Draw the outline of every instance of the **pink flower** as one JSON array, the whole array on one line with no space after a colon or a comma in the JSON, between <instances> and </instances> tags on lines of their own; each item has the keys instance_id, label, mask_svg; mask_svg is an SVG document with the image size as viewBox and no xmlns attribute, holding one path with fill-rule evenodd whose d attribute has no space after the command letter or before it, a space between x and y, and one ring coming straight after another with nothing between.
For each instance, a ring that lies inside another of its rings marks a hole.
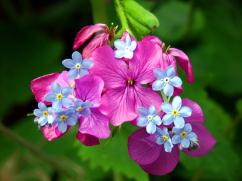
<instances>
[{"instance_id":1,"label":"pink flower","mask_svg":"<svg viewBox=\"0 0 242 181\"><path fill-rule=\"evenodd\" d=\"M142 169L151 174L156 175L164 175L174 170L179 161L179 149L177 145L174 145L172 152L165 152L164 147L156 143L156 136L154 133L153 135L147 134L144 128L138 130L131 135L128 140L128 147L129 153L132 159L139 164ZM192 101L188 99L183 99L183 105L191 107L193 113L192 116L187 118L186 122L191 124L194 132L197 136L199 142L199 146L196 150L182 149L186 154L190 156L202 156L208 153L215 145L216 141L203 125L204 119L203 113L199 105Z\"/></svg>"},{"instance_id":2,"label":"pink flower","mask_svg":"<svg viewBox=\"0 0 242 181\"><path fill-rule=\"evenodd\" d=\"M184 70L187 76L187 79L189 83L193 83L194 81L194 76L192 67L189 57L182 51L178 49L174 48L169 48L166 50L164 50L165 46L164 48L165 45L160 39L154 36L147 36L142 40L145 41L151 41L159 46L163 49L163 53L161 61L161 68L164 69L171 65L175 68L176 68L176 59L183 70Z\"/></svg>"},{"instance_id":3,"label":"pink flower","mask_svg":"<svg viewBox=\"0 0 242 181\"><path fill-rule=\"evenodd\" d=\"M107 25L99 23L100 24L91 25L83 27L77 34L75 40L74 39L73 49L76 50L82 46L85 42L86 43L92 36L93 38L83 50L83 52L82 54L84 58L89 58L94 50L97 48L102 46L108 43L109 40L111 35L113 32L111 31Z\"/></svg>"},{"instance_id":4,"label":"pink flower","mask_svg":"<svg viewBox=\"0 0 242 181\"><path fill-rule=\"evenodd\" d=\"M100 110L105 114L111 117L111 123L116 126L121 124L126 121L131 121L137 117L137 113L136 111L138 107L147 107L152 104L159 108L162 101L159 95L155 92L149 87L145 87L144 84L150 83L154 80L153 69L159 67L159 61L161 57L162 53L160 48L156 46L152 43L147 41L146 42L140 41L142 42L137 42L137 47L135 50L133 58L126 64L124 60L114 58L114 53L111 47L106 45L95 50L92 55L92 59L94 63L94 65L90 71L94 74L100 76L104 81L106 90L102 98Z\"/></svg>"}]
</instances>

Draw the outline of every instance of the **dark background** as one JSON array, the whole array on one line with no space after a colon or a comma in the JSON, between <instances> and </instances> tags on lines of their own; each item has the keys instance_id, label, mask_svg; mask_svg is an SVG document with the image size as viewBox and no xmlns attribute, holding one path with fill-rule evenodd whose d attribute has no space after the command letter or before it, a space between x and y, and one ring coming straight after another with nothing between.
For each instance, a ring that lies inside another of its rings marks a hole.
<instances>
[{"instance_id":1,"label":"dark background","mask_svg":"<svg viewBox=\"0 0 242 181\"><path fill-rule=\"evenodd\" d=\"M46 142L37 127L33 122L34 117L26 117L37 105L29 89L29 84L32 79L45 74L63 70L61 60L70 56L72 52L72 44L76 34L81 27L98 22L118 24L112 0L54 0L50 1L44 0L0 0L0 120L10 131L4 129L4 134L0 130L0 180L6 181L11 180L17 181L34 180L46 181L51 180L113 180L117 181L128 180L148 180L148 176L130 159L127 153L127 137L135 129L126 124L115 136L106 141L103 145L92 148L86 148L75 141L75 128L64 137L54 142ZM168 44L183 50L189 55L195 72L196 82L192 85L185 84L182 96L190 98L198 102L203 108L206 119L206 125L218 141L214 150L205 157L199 158L191 158L182 154L180 164L172 173L164 177L149 176L151 180L189 180L193 181L202 180L242 180L241 165L242 92L242 60L241 56L242 44L242 3L238 0L161 0L136 0L147 9L154 13L160 21L160 26L154 33ZM5 127L1 126L1 130Z\"/></svg>"}]
</instances>

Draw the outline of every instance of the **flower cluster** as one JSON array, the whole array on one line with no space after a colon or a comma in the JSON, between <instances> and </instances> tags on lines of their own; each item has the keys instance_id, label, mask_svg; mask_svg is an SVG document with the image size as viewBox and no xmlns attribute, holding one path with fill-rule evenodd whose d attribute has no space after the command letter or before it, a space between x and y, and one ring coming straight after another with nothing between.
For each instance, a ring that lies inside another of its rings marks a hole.
<instances>
[{"instance_id":1,"label":"flower cluster","mask_svg":"<svg viewBox=\"0 0 242 181\"><path fill-rule=\"evenodd\" d=\"M140 42L125 31L121 38L113 41L116 26L109 28L102 23L85 27L79 31L74 43L74 49L77 49L93 36L91 42L84 48L82 56L78 51L73 52L71 59L66 59L61 62L67 70L60 73L52 73L32 80L31 89L38 103L38 109L34 109L35 121L39 126L45 138L50 141L63 135L73 126L80 125L76 138L83 144L89 146L99 144L99 139L104 139L109 137L111 133L109 125L119 126L126 122L131 122L138 127L137 131L130 135L128 141L128 150L131 158L143 168L146 172L157 175L163 175L172 171L176 166L179 160L179 151L183 151L192 156L200 156L206 154L215 145L215 140L203 125L204 118L200 105L188 99L182 99L179 95L182 91L182 82L177 73L176 61L186 73L189 84L194 81L191 63L187 55L183 52L175 48L167 48L156 36L146 36ZM110 42L114 42L112 47Z\"/></svg>"}]
</instances>

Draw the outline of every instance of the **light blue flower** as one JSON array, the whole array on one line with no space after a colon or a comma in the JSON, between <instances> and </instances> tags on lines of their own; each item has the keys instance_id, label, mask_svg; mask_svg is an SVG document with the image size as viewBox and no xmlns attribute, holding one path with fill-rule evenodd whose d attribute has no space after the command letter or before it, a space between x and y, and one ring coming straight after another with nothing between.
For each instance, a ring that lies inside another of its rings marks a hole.
<instances>
[{"instance_id":1,"label":"light blue flower","mask_svg":"<svg viewBox=\"0 0 242 181\"><path fill-rule=\"evenodd\" d=\"M36 122L41 126L43 126L47 124L52 124L54 120L52 113L53 115L53 110L50 106L49 109L44 103L40 102L38 104L38 108L40 109L35 109L33 112L33 113L36 117L35 122Z\"/></svg>"},{"instance_id":2,"label":"light blue flower","mask_svg":"<svg viewBox=\"0 0 242 181\"><path fill-rule=\"evenodd\" d=\"M173 95L174 91L174 87L180 87L182 85L182 81L177 75L176 77L176 72L174 68L175 67L169 66L166 71L164 71L160 69L155 69L154 72L155 77L156 75L157 80L153 82L152 87L153 90L155 91L159 91L163 90L164 94L169 97Z\"/></svg>"},{"instance_id":3,"label":"light blue flower","mask_svg":"<svg viewBox=\"0 0 242 181\"><path fill-rule=\"evenodd\" d=\"M172 138L172 143L175 144L180 144L181 148L189 148L191 143L198 143L197 136L193 131L192 133L192 128L191 124L187 124L183 127L185 128L180 129L176 128L173 128L172 133L173 131L174 135Z\"/></svg>"},{"instance_id":4,"label":"light blue flower","mask_svg":"<svg viewBox=\"0 0 242 181\"><path fill-rule=\"evenodd\" d=\"M76 51L72 53L72 59L66 59L62 61L62 63L66 68L70 69L68 73L68 78L71 80L82 77L83 76L89 73L88 70L93 64L91 61L84 59L86 60L82 60L82 55L78 52Z\"/></svg>"},{"instance_id":5,"label":"light blue flower","mask_svg":"<svg viewBox=\"0 0 242 181\"><path fill-rule=\"evenodd\" d=\"M178 96L177 96L173 98L172 104L168 103L163 103L161 106L162 111L166 113L163 117L162 120L163 124L165 125L169 125L173 123L174 123L175 127L178 128L183 128L185 124L184 116L185 117L190 117L192 113L192 109L186 106L182 106L182 99Z\"/></svg>"},{"instance_id":6,"label":"light blue flower","mask_svg":"<svg viewBox=\"0 0 242 181\"><path fill-rule=\"evenodd\" d=\"M125 40L125 42L120 39L116 40L115 39L114 45L116 49L115 52L115 57L118 58L123 58L132 59L134 54L135 53L133 53L136 48L137 44L135 40L131 41L131 39L129 35L130 34L127 34Z\"/></svg>"},{"instance_id":7,"label":"light blue flower","mask_svg":"<svg viewBox=\"0 0 242 181\"><path fill-rule=\"evenodd\" d=\"M54 82L51 86L51 92L49 93L45 96L45 100L52 103L52 107L56 109L59 109L63 107L61 106L68 107L72 105L72 102L69 97L72 93L72 88L68 87L66 87L62 88L58 83Z\"/></svg>"},{"instance_id":8,"label":"light blue flower","mask_svg":"<svg viewBox=\"0 0 242 181\"><path fill-rule=\"evenodd\" d=\"M57 112L57 114L54 122L57 124L58 124L58 129L61 133L65 133L67 129L68 126L72 126L76 125L78 120L78 116L77 115L73 109L66 109L68 110L64 110Z\"/></svg>"},{"instance_id":9,"label":"light blue flower","mask_svg":"<svg viewBox=\"0 0 242 181\"><path fill-rule=\"evenodd\" d=\"M164 145L164 148L165 152L171 152L173 147L172 141L171 140L170 135L167 128L158 128L156 134L157 132L156 143L160 145Z\"/></svg>"},{"instance_id":10,"label":"light blue flower","mask_svg":"<svg viewBox=\"0 0 242 181\"><path fill-rule=\"evenodd\" d=\"M146 129L147 133L152 134L154 134L156 131L156 126L162 125L161 124L162 122L160 117L156 112L155 108L152 104L147 111L146 107L145 109L144 107L138 108L138 112L139 112L141 116L137 118L137 125L140 127L146 127Z\"/></svg>"},{"instance_id":11,"label":"light blue flower","mask_svg":"<svg viewBox=\"0 0 242 181\"><path fill-rule=\"evenodd\" d=\"M88 117L91 113L90 108L92 105L90 102L84 102L80 100L76 100L74 103L74 109L76 112L78 116Z\"/></svg>"}]
</instances>

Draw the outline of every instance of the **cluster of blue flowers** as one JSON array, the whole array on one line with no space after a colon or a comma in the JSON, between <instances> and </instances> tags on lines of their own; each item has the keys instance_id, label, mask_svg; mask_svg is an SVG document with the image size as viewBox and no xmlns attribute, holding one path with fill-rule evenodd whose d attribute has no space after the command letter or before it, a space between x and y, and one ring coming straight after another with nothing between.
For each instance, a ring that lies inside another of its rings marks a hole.
<instances>
[{"instance_id":1,"label":"cluster of blue flowers","mask_svg":"<svg viewBox=\"0 0 242 181\"><path fill-rule=\"evenodd\" d=\"M166 71L158 69L154 69L154 74L157 79L152 85L152 89L161 93L165 102L162 104L159 112L156 112L155 108L156 107L152 105L147 109L143 107L137 109L140 115L137 120L137 125L140 127L145 127L148 134L156 134L156 143L160 145L164 145L164 150L167 152L171 152L174 145L179 144L179 149L185 149L190 148L194 145L198 145L198 141L197 136L192 130L191 124L185 122L184 118L192 116L192 109L186 106L182 106L182 101L181 97L177 96L174 97L171 104L169 100L174 93L175 88L181 87L182 83L181 79L177 76L175 69L171 66L169 66Z\"/></svg>"},{"instance_id":2,"label":"cluster of blue flowers","mask_svg":"<svg viewBox=\"0 0 242 181\"><path fill-rule=\"evenodd\" d=\"M46 94L44 98L46 102L51 103L52 107L47 107L42 101L38 105L38 109L35 109L33 113L36 116L35 121L41 127L48 125L51 126L57 123L58 127L58 130L62 133L66 132L68 126L72 126L76 125L78 121L78 117L81 116L86 117L90 115L90 108L92 104L88 102L83 102L79 99L76 99L73 93L73 89L71 86L67 87L62 87L55 81L51 86L50 93ZM65 59L62 63L66 68L70 69L68 73L68 79L73 80L88 74L88 69L92 66L92 62L88 60L82 60L82 56L79 52L75 51L72 55L72 59Z\"/></svg>"}]
</instances>

